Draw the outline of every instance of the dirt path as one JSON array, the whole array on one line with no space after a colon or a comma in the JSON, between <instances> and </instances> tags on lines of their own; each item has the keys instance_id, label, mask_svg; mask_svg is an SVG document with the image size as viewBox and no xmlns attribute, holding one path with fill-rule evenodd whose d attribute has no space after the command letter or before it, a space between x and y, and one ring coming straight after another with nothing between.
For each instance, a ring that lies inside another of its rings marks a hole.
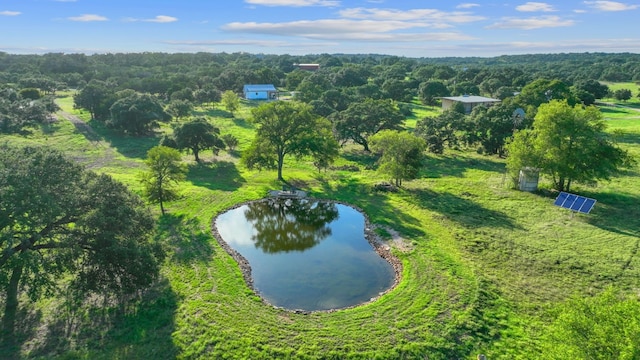
<instances>
[{"instance_id":1,"label":"dirt path","mask_svg":"<svg viewBox=\"0 0 640 360\"><path fill-rule=\"evenodd\" d=\"M629 106L626 106L614 103L610 103L606 102L597 101L594 103L595 105L604 106L613 107L625 109L635 111L640 112L640 108L633 107Z\"/></svg>"},{"instance_id":2,"label":"dirt path","mask_svg":"<svg viewBox=\"0 0 640 360\"><path fill-rule=\"evenodd\" d=\"M114 160L115 156L113 149L109 145L109 144L102 140L101 136L93 130L93 128L78 117L65 111L59 111L57 115L65 119L74 125L77 131L81 134L95 146L102 149L102 157L96 158L92 156L87 156L86 158L87 168L92 169L100 168Z\"/></svg>"}]
</instances>

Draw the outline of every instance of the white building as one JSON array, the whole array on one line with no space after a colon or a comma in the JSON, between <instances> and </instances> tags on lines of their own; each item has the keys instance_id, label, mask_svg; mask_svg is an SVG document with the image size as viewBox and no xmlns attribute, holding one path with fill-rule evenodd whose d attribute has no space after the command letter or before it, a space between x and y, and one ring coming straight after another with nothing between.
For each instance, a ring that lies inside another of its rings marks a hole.
<instances>
[{"instance_id":1,"label":"white building","mask_svg":"<svg viewBox=\"0 0 640 360\"><path fill-rule=\"evenodd\" d=\"M244 98L248 100L272 100L277 99L277 91L274 85L270 84L248 84L243 86L243 90Z\"/></svg>"},{"instance_id":2,"label":"white building","mask_svg":"<svg viewBox=\"0 0 640 360\"><path fill-rule=\"evenodd\" d=\"M477 106L490 106L497 103L501 102L501 100L484 97L480 96L470 95L462 95L464 96L448 97L441 97L442 105L442 109L447 110L453 108L456 102L462 103L465 109L465 113L468 114Z\"/></svg>"}]
</instances>

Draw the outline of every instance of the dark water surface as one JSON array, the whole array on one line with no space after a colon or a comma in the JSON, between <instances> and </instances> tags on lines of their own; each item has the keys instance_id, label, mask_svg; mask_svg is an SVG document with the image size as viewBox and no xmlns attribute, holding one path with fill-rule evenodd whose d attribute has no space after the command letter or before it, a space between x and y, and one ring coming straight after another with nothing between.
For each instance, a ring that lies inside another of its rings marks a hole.
<instances>
[{"instance_id":1,"label":"dark water surface","mask_svg":"<svg viewBox=\"0 0 640 360\"><path fill-rule=\"evenodd\" d=\"M244 257L251 264L254 289L271 304L289 309L314 310L327 310L347 307L366 302L392 286L394 281L394 271L391 265L377 254L364 235L364 216L358 211L346 205L306 199L272 199L250 203L221 214L215 221L219 234L226 243Z\"/></svg>"}]
</instances>

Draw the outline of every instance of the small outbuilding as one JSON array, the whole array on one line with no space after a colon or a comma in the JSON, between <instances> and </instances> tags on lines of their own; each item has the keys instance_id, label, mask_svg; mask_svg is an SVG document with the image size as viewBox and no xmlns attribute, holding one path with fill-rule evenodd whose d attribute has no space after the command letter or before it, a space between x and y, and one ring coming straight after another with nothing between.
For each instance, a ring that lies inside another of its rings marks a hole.
<instances>
[{"instance_id":1,"label":"small outbuilding","mask_svg":"<svg viewBox=\"0 0 640 360\"><path fill-rule=\"evenodd\" d=\"M318 70L320 67L320 65L318 64L306 63L302 64L292 64L296 67L301 70L314 71Z\"/></svg>"},{"instance_id":2,"label":"small outbuilding","mask_svg":"<svg viewBox=\"0 0 640 360\"><path fill-rule=\"evenodd\" d=\"M274 85L270 84L248 84L243 86L243 90L244 98L248 100L273 100L277 99L277 91Z\"/></svg>"},{"instance_id":3,"label":"small outbuilding","mask_svg":"<svg viewBox=\"0 0 640 360\"><path fill-rule=\"evenodd\" d=\"M442 109L445 110L451 109L458 102L463 104L466 114L470 114L474 107L481 106L490 106L497 103L501 102L501 100L479 96L471 95L462 95L464 96L448 97L441 97L442 105Z\"/></svg>"}]
</instances>

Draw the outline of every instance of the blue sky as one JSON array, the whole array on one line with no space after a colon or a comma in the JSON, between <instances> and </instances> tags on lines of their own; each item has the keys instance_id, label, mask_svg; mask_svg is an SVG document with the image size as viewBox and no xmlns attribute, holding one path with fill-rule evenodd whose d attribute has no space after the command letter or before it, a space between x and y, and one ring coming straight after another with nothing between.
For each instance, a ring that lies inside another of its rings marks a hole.
<instances>
[{"instance_id":1,"label":"blue sky","mask_svg":"<svg viewBox=\"0 0 640 360\"><path fill-rule=\"evenodd\" d=\"M141 52L149 51L170 52L241 52L275 54L370 53L417 57L472 56L494 56L510 54L577 52L640 52L640 4L639 0L611 1L574 1L536 2L501 0L462 1L396 0L0 0L0 51L18 54L56 52L74 53Z\"/></svg>"}]
</instances>

